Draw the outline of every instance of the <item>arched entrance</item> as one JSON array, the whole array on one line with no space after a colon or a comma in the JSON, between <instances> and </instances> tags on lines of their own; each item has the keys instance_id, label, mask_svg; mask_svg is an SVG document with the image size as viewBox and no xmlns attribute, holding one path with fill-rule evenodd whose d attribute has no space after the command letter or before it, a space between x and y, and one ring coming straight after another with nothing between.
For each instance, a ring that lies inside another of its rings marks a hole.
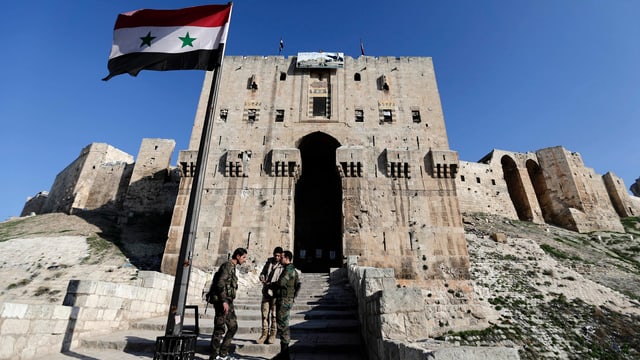
<instances>
[{"instance_id":1,"label":"arched entrance","mask_svg":"<svg viewBox=\"0 0 640 360\"><path fill-rule=\"evenodd\" d=\"M338 267L342 265L342 196L341 181L336 166L336 150L340 145L337 140L326 134L319 132L315 132L304 137L299 144L299 149L301 153L302 173L296 185L295 194L295 222L294 245L294 261L297 268L304 272L328 272L330 267Z\"/></svg>"},{"instance_id":2,"label":"arched entrance","mask_svg":"<svg viewBox=\"0 0 640 360\"><path fill-rule=\"evenodd\" d=\"M531 208L529 204L520 173L514 160L510 157L506 155L502 157L501 162L504 176L510 197L513 203L519 219L525 221L533 221L533 216Z\"/></svg>"}]
</instances>

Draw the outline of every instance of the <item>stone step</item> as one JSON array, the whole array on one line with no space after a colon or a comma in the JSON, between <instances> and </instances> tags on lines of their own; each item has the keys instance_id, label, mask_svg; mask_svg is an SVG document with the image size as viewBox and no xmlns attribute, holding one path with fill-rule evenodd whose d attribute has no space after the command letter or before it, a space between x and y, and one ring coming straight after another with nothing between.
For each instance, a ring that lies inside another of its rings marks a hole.
<instances>
[{"instance_id":1,"label":"stone step","mask_svg":"<svg viewBox=\"0 0 640 360\"><path fill-rule=\"evenodd\" d=\"M307 282L308 289L302 290L293 307L290 318L290 327L292 338L291 348L292 358L298 360L345 360L349 359L366 360L366 352L361 341L355 296L351 288L344 282L334 282L329 285L329 276L323 275L306 277L302 280ZM280 351L279 340L274 344L256 344L261 331L261 321L260 308L261 294L259 288L241 292L235 302L239 328L232 343L235 350L234 358L258 360L270 359ZM84 350L92 353L121 351L128 354L154 354L157 337L165 335L166 317L145 320L132 324L130 330L82 340L79 349L73 349L73 354L79 354ZM199 332L196 345L197 359L204 359L208 358L214 313L212 306L204 303L198 305ZM194 311L188 311L185 315L184 333L194 333L196 320Z\"/></svg>"},{"instance_id":2,"label":"stone step","mask_svg":"<svg viewBox=\"0 0 640 360\"><path fill-rule=\"evenodd\" d=\"M321 349L323 353L341 354L341 356L350 355L349 359L362 359L362 343L358 330L350 332L340 332L334 331L320 335L312 334L293 336L290 348L293 358L298 359L305 355L315 354ZM153 354L155 350L156 339L165 334L150 330L136 330L111 333L106 335L80 340L81 348L87 350L115 350L133 354ZM280 351L279 340L274 344L256 344L257 335L251 334L245 334L237 333L234 339L232 349L236 357L247 357L263 356L270 359ZM197 337L196 353L202 355L205 359L209 352L211 334L202 334Z\"/></svg>"},{"instance_id":3,"label":"stone step","mask_svg":"<svg viewBox=\"0 0 640 360\"><path fill-rule=\"evenodd\" d=\"M354 332L358 331L359 325L357 318L347 319L318 319L311 321L301 318L290 318L290 327L292 334L296 334L306 332L321 332L325 331L330 332L336 331L341 332ZM160 333L164 333L166 326L166 318L152 318L132 324L132 329L154 331ZM253 320L238 320L238 333L249 334L261 334L261 319L257 318ZM211 334L213 331L213 319L199 322L199 329L201 334ZM194 326L192 322L185 321L184 331L194 332Z\"/></svg>"}]
</instances>

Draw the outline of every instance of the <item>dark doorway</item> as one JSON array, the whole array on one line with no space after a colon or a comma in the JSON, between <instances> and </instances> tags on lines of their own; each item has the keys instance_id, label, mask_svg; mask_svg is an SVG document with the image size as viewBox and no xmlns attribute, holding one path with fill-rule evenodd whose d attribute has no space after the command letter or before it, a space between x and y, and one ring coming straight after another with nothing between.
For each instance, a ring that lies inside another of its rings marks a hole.
<instances>
[{"instance_id":1,"label":"dark doorway","mask_svg":"<svg viewBox=\"0 0 640 360\"><path fill-rule=\"evenodd\" d=\"M336 150L340 145L336 139L323 133L317 132L304 137L299 145L302 165L302 174L296 185L295 196L295 211L294 260L296 267L304 272L328 272L330 267L340 267L342 263L342 197L341 180L336 169Z\"/></svg>"}]
</instances>

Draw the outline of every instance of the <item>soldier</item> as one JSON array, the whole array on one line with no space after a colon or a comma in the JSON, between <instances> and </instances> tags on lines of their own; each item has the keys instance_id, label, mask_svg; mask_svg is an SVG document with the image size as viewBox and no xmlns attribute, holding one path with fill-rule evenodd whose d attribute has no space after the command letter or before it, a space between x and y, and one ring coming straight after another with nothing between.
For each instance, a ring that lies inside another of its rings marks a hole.
<instances>
[{"instance_id":1,"label":"soldier","mask_svg":"<svg viewBox=\"0 0 640 360\"><path fill-rule=\"evenodd\" d=\"M275 289L276 303L276 308L277 330L281 340L281 352L272 359L286 360L290 359L289 351L290 335L289 323L290 311L293 305L296 296L300 287L300 283L298 273L292 262L293 254L288 250L283 252L281 263L284 268L277 282L271 286Z\"/></svg>"},{"instance_id":2,"label":"soldier","mask_svg":"<svg viewBox=\"0 0 640 360\"><path fill-rule=\"evenodd\" d=\"M273 257L270 257L266 262L260 274L260 279L263 285L261 304L262 328L262 332L261 336L257 341L258 345L266 342L270 344L275 342L277 330L276 325L276 300L273 291L270 287L271 283L276 282L279 278L283 268L280 262L283 250L281 247L276 247L273 251Z\"/></svg>"},{"instance_id":3,"label":"soldier","mask_svg":"<svg viewBox=\"0 0 640 360\"><path fill-rule=\"evenodd\" d=\"M247 250L243 248L237 248L233 254L231 260L222 265L216 274L212 283L213 299L213 305L215 310L214 327L211 342L211 349L210 360L224 360L229 359L228 353L230 348L231 342L238 329L237 320L233 304L238 286L238 281L236 273L236 266L241 265L246 261L247 255Z\"/></svg>"}]
</instances>

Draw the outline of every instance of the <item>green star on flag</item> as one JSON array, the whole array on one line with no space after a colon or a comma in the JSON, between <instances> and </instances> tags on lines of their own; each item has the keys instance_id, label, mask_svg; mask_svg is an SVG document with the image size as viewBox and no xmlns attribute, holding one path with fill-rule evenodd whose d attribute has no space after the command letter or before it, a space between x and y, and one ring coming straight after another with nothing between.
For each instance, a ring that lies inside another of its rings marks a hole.
<instances>
[{"instance_id":1,"label":"green star on flag","mask_svg":"<svg viewBox=\"0 0 640 360\"><path fill-rule=\"evenodd\" d=\"M222 5L206 5L167 10L142 9L119 14L113 29L113 41L108 62L109 75L102 80L107 80L115 76L127 73L134 77L142 70L164 71L169 70L202 70L211 71L221 66L229 25L232 3Z\"/></svg>"},{"instance_id":2,"label":"green star on flag","mask_svg":"<svg viewBox=\"0 0 640 360\"><path fill-rule=\"evenodd\" d=\"M188 45L189 46L193 47L193 41L197 39L195 38L191 38L189 34L189 32L187 32L185 36L186 37L180 37L178 38L182 41L182 45L181 47L183 48Z\"/></svg>"},{"instance_id":3,"label":"green star on flag","mask_svg":"<svg viewBox=\"0 0 640 360\"><path fill-rule=\"evenodd\" d=\"M142 41L140 47L143 47L145 45L149 46L150 48L152 40L156 38L156 37L151 36L150 32L148 32L148 34L144 37L140 37L140 38Z\"/></svg>"}]
</instances>

